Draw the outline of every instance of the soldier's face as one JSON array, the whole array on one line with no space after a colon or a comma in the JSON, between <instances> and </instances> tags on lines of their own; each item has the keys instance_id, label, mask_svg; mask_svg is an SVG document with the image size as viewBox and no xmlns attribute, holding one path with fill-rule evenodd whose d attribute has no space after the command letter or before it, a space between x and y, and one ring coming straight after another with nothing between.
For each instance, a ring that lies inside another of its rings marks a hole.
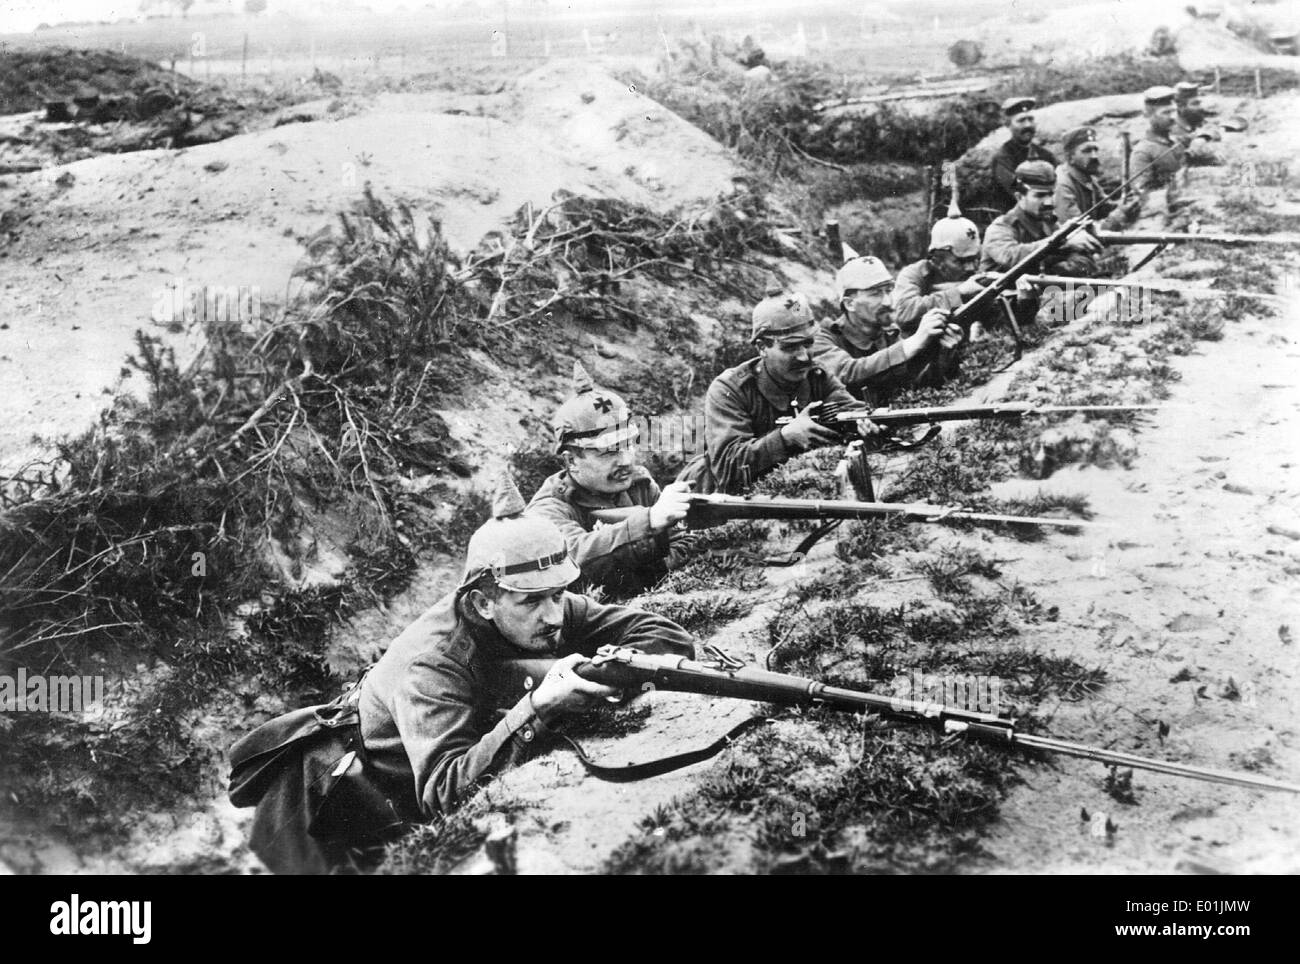
<instances>
[{"instance_id":1,"label":"soldier's face","mask_svg":"<svg viewBox=\"0 0 1300 964\"><path fill-rule=\"evenodd\" d=\"M847 319L846 328L857 340L873 341L892 321L892 301L893 283L880 285L869 290L857 290L846 292L842 301Z\"/></svg>"},{"instance_id":2,"label":"soldier's face","mask_svg":"<svg viewBox=\"0 0 1300 964\"><path fill-rule=\"evenodd\" d=\"M1040 220L1045 219L1054 214L1054 190L1049 188L1030 187L1021 195L1019 203L1025 214L1032 218Z\"/></svg>"},{"instance_id":3,"label":"soldier's face","mask_svg":"<svg viewBox=\"0 0 1300 964\"><path fill-rule=\"evenodd\" d=\"M1198 125L1204 120L1206 113L1199 97L1194 97L1184 102L1179 109L1179 114L1185 122L1192 126Z\"/></svg>"},{"instance_id":4,"label":"soldier's face","mask_svg":"<svg viewBox=\"0 0 1300 964\"><path fill-rule=\"evenodd\" d=\"M774 380L788 384L796 384L806 378L813 366L812 351L814 338L810 328L806 335L790 335L772 340L762 350L765 367Z\"/></svg>"},{"instance_id":5,"label":"soldier's face","mask_svg":"<svg viewBox=\"0 0 1300 964\"><path fill-rule=\"evenodd\" d=\"M1176 116L1176 108L1172 103L1157 107L1151 107L1147 109L1150 127L1157 133L1166 134L1172 129Z\"/></svg>"},{"instance_id":6,"label":"soldier's face","mask_svg":"<svg viewBox=\"0 0 1300 964\"><path fill-rule=\"evenodd\" d=\"M570 476L577 484L590 491L608 494L616 494L627 490L631 485L633 478L633 469L636 464L636 450L632 443L601 449L584 449L577 453L570 451L563 453Z\"/></svg>"},{"instance_id":7,"label":"soldier's face","mask_svg":"<svg viewBox=\"0 0 1300 964\"><path fill-rule=\"evenodd\" d=\"M564 589L543 592L525 593L502 590L495 600L478 590L473 590L471 601L481 617L493 623L507 641L517 648L534 653L553 653L558 647L563 620L563 607Z\"/></svg>"},{"instance_id":8,"label":"soldier's face","mask_svg":"<svg viewBox=\"0 0 1300 964\"><path fill-rule=\"evenodd\" d=\"M949 248L938 251L932 252L931 261L938 281L942 283L950 283L963 281L972 276L977 271L979 260L979 253L966 257L958 257Z\"/></svg>"},{"instance_id":9,"label":"soldier's face","mask_svg":"<svg viewBox=\"0 0 1300 964\"><path fill-rule=\"evenodd\" d=\"M1101 172L1100 147L1094 140L1084 143L1073 151L1070 157L1071 164L1078 169L1090 175L1096 175Z\"/></svg>"},{"instance_id":10,"label":"soldier's face","mask_svg":"<svg viewBox=\"0 0 1300 964\"><path fill-rule=\"evenodd\" d=\"M1022 144L1028 144L1036 136L1036 122L1032 112L1023 112L1012 117L1006 122L1014 140Z\"/></svg>"}]
</instances>

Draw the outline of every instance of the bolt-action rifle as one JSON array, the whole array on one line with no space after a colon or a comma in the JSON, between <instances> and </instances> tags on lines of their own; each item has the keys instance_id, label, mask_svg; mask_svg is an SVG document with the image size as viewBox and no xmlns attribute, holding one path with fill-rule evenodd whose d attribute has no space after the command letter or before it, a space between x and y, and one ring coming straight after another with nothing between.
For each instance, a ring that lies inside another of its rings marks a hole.
<instances>
[{"instance_id":1,"label":"bolt-action rifle","mask_svg":"<svg viewBox=\"0 0 1300 964\"><path fill-rule=\"evenodd\" d=\"M1247 235L1205 232L1188 233L1172 232L1140 232L1095 230L1094 235L1105 245L1154 245L1163 246L1186 243L1199 242L1238 247L1260 244L1268 244L1296 246L1300 244L1294 237L1261 235Z\"/></svg>"},{"instance_id":2,"label":"bolt-action rifle","mask_svg":"<svg viewBox=\"0 0 1300 964\"><path fill-rule=\"evenodd\" d=\"M578 665L575 672L585 679L633 693L651 689L751 700L781 705L814 706L859 713L874 713L895 721L926 724L945 735L963 735L996 745L1025 747L1120 766L1241 787L1300 793L1300 786L1252 774L1230 772L1171 762L1020 732L1013 717L943 704L835 687L809 679L751 667L712 646L703 661L676 656L654 655L625 647L605 646L589 661ZM500 665L500 699L508 706L539 684L555 661L548 659L505 660Z\"/></svg>"},{"instance_id":3,"label":"bolt-action rifle","mask_svg":"<svg viewBox=\"0 0 1300 964\"><path fill-rule=\"evenodd\" d=\"M957 308L951 316L951 321L961 326L967 337L975 321L992 317L1000 310L1006 318L1014 343L1013 363L1023 356L1023 344L1020 328L1013 309L1004 296L1014 293L1017 280L1032 273L1039 273L1045 262L1062 251L1070 237L1080 230L1089 229L1095 232L1094 216L1123 193L1142 172L1131 175L1110 191L1105 193L1090 207L1064 222L1032 252L997 276L977 294ZM1173 150L1172 145L1165 152Z\"/></svg>"},{"instance_id":4,"label":"bolt-action rifle","mask_svg":"<svg viewBox=\"0 0 1300 964\"><path fill-rule=\"evenodd\" d=\"M874 437L872 446L873 451L910 450L928 442L938 434L941 423L953 421L988 420L1018 422L1024 418L1052 414L1106 414L1160 410L1162 405L1038 405L1022 402L1001 402L994 404L902 409L876 408L845 404L823 403L811 414L815 422L838 432L846 439L860 438L856 423L867 418L882 429L881 436ZM930 427L921 437L906 438L898 434L898 430L926 425ZM788 423L793 417L777 418L777 424Z\"/></svg>"},{"instance_id":5,"label":"bolt-action rifle","mask_svg":"<svg viewBox=\"0 0 1300 964\"><path fill-rule=\"evenodd\" d=\"M738 519L857 520L891 516L918 522L960 521L1043 526L1061 528L1108 527L1100 523L1052 517L1032 517L976 512L956 507L939 506L922 503L894 503L847 500L822 500L753 496L745 497L720 494L688 494L689 507L685 521L688 528L707 528ZM640 509L632 506L589 510L596 520L607 523L621 522Z\"/></svg>"},{"instance_id":6,"label":"bolt-action rifle","mask_svg":"<svg viewBox=\"0 0 1300 964\"><path fill-rule=\"evenodd\" d=\"M1156 280L1132 280L1055 275L1030 275L1023 277L1023 281L1036 286L1056 286L1064 288L1082 289L1086 287L1097 288L1146 289L1152 292L1178 294L1192 297L1233 296L1278 301L1284 301L1285 297L1279 294L1238 289L1224 289L1202 286L1189 285L1179 282Z\"/></svg>"}]
</instances>

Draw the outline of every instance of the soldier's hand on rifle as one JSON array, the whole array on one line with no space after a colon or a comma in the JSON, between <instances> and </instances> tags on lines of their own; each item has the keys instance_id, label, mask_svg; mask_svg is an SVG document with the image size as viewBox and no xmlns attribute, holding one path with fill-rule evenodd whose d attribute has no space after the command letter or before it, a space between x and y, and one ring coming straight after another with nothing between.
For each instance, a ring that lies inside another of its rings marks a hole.
<instances>
[{"instance_id":1,"label":"soldier's hand on rifle","mask_svg":"<svg viewBox=\"0 0 1300 964\"><path fill-rule=\"evenodd\" d=\"M903 342L904 352L907 358L913 358L923 350L931 341L944 335L948 326L948 314L944 309L932 308L921 319L915 332Z\"/></svg>"},{"instance_id":2,"label":"soldier's hand on rifle","mask_svg":"<svg viewBox=\"0 0 1300 964\"><path fill-rule=\"evenodd\" d=\"M557 716L586 709L600 701L620 697L620 691L615 688L591 682L578 675L574 668L590 659L580 653L574 653L557 660L532 694L532 703L535 711L545 722Z\"/></svg>"},{"instance_id":3,"label":"soldier's hand on rifle","mask_svg":"<svg viewBox=\"0 0 1300 964\"><path fill-rule=\"evenodd\" d=\"M650 509L650 525L653 530L664 530L685 519L690 507L689 499L692 482L673 482L664 488L655 504Z\"/></svg>"},{"instance_id":4,"label":"soldier's hand on rifle","mask_svg":"<svg viewBox=\"0 0 1300 964\"><path fill-rule=\"evenodd\" d=\"M1103 243L1087 230L1077 230L1067 238L1064 244L1065 248L1088 254L1098 254L1103 250Z\"/></svg>"},{"instance_id":5,"label":"soldier's hand on rifle","mask_svg":"<svg viewBox=\"0 0 1300 964\"><path fill-rule=\"evenodd\" d=\"M858 419L855 423L856 431L864 438L871 438L883 433L883 428L871 420L866 418ZM862 443L854 443L859 445Z\"/></svg>"},{"instance_id":6,"label":"soldier's hand on rifle","mask_svg":"<svg viewBox=\"0 0 1300 964\"><path fill-rule=\"evenodd\" d=\"M1024 302L1033 300L1036 296L1036 289L1033 283L1022 276L1015 281L1016 287L1015 297L1017 301Z\"/></svg>"},{"instance_id":7,"label":"soldier's hand on rifle","mask_svg":"<svg viewBox=\"0 0 1300 964\"><path fill-rule=\"evenodd\" d=\"M787 443L802 449L809 449L839 442L839 434L833 429L815 422L815 410L822 405L820 401L810 403L789 422L781 427L780 432Z\"/></svg>"}]
</instances>

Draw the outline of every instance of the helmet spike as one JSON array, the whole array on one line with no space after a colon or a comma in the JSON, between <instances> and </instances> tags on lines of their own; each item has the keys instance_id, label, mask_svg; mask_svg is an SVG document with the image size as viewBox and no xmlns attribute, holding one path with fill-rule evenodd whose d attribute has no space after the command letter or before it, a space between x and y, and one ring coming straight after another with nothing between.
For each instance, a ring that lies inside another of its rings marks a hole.
<instances>
[{"instance_id":1,"label":"helmet spike","mask_svg":"<svg viewBox=\"0 0 1300 964\"><path fill-rule=\"evenodd\" d=\"M595 390L594 382L591 376L583 366L580 361L575 360L573 370L573 394L578 395Z\"/></svg>"},{"instance_id":2,"label":"helmet spike","mask_svg":"<svg viewBox=\"0 0 1300 964\"><path fill-rule=\"evenodd\" d=\"M507 467L501 471L493 497L492 512L492 519L505 519L522 515L526 508L526 503L518 489L510 471Z\"/></svg>"}]
</instances>

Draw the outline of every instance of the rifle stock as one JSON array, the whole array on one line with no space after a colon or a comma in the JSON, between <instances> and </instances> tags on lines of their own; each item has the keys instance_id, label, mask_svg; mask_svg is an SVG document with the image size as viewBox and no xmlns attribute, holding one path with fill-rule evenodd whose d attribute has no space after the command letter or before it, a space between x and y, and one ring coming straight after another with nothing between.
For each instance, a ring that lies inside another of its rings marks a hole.
<instances>
[{"instance_id":1,"label":"rifle stock","mask_svg":"<svg viewBox=\"0 0 1300 964\"><path fill-rule=\"evenodd\" d=\"M1123 766L1243 787L1300 793L1300 786L1264 777L1150 759L1133 754L1017 732L1017 720L978 706L974 709L937 702L852 690L805 678L751 667L719 652L707 660L644 653L629 648L605 646L588 662L577 665L576 672L587 680L630 691L660 690L742 699L788 706L817 706L843 711L878 714L898 721L926 724L944 734L963 734L999 745L1017 745L1100 762L1110 766ZM540 683L552 660L505 660L498 666L503 680L502 705L511 705Z\"/></svg>"}]
</instances>

